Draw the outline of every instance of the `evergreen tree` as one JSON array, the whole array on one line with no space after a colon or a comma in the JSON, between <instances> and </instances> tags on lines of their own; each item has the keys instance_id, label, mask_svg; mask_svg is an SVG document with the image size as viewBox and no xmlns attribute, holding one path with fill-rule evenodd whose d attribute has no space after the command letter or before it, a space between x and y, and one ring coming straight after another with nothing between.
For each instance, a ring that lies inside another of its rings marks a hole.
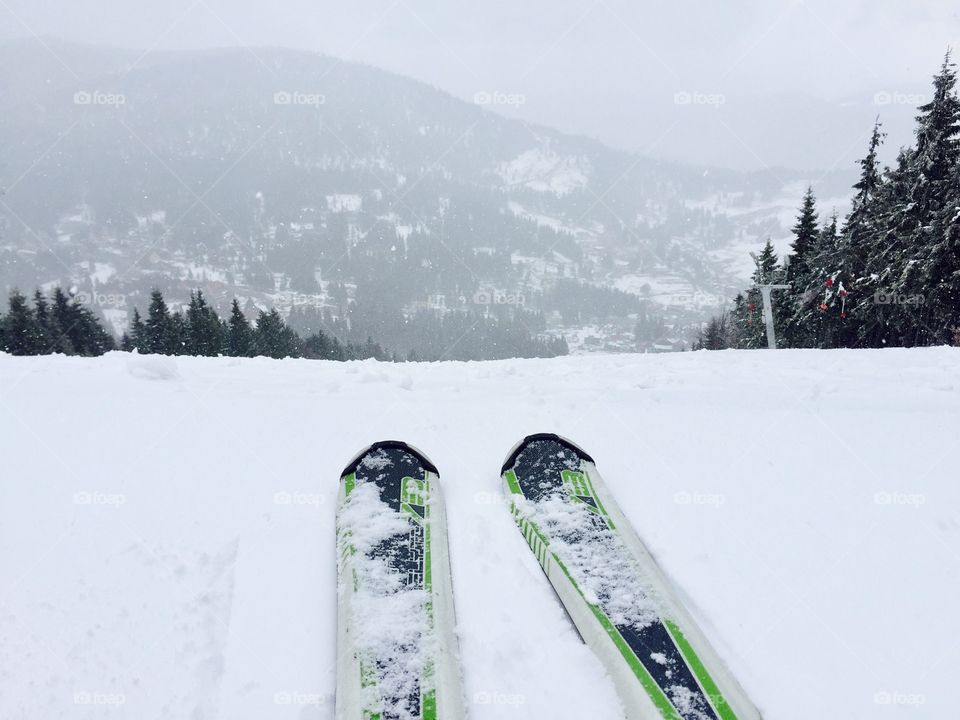
<instances>
[{"instance_id":1,"label":"evergreen tree","mask_svg":"<svg viewBox=\"0 0 960 720\"><path fill-rule=\"evenodd\" d=\"M240 308L239 302L234 298L231 309L231 314L228 323L228 329L226 345L228 355L232 357L252 357L255 351L254 340L254 332L248 320Z\"/></svg>"},{"instance_id":2,"label":"evergreen tree","mask_svg":"<svg viewBox=\"0 0 960 720\"><path fill-rule=\"evenodd\" d=\"M863 300L871 291L870 278L867 273L868 258L875 250L878 243L879 223L884 178L879 164L878 153L885 135L878 119L874 125L866 155L859 163L861 170L859 179L854 185L855 194L837 242L837 253L828 271L835 283L840 306L839 318L835 324L833 342L833 347L851 347L859 343L858 334L864 320L863 310L870 311L870 306L865 306Z\"/></svg>"},{"instance_id":3,"label":"evergreen tree","mask_svg":"<svg viewBox=\"0 0 960 720\"><path fill-rule=\"evenodd\" d=\"M880 192L883 179L878 157L879 149L886 135L882 130L882 124L876 120L868 146L867 155L859 161L861 170L859 181L852 186L856 191L851 204L851 210L846 219L842 233L855 241L869 231L876 212L876 201Z\"/></svg>"},{"instance_id":4,"label":"evergreen tree","mask_svg":"<svg viewBox=\"0 0 960 720\"><path fill-rule=\"evenodd\" d=\"M915 304L912 308L926 331L923 339L932 344L957 344L960 339L960 191L955 190L951 201L947 203L934 222L932 235L934 239L922 258L921 274L928 280L924 293L913 298Z\"/></svg>"},{"instance_id":5,"label":"evergreen tree","mask_svg":"<svg viewBox=\"0 0 960 720\"><path fill-rule=\"evenodd\" d=\"M700 329L697 337L693 344L693 350L716 350L727 349L731 347L730 327L727 315L725 312L710 319L705 326Z\"/></svg>"},{"instance_id":6,"label":"evergreen tree","mask_svg":"<svg viewBox=\"0 0 960 720\"><path fill-rule=\"evenodd\" d=\"M71 309L71 301L68 296L60 287L56 287L53 292L52 302L48 312L49 321L48 332L55 335L56 352L61 352L69 355L77 353L70 335L76 319Z\"/></svg>"},{"instance_id":7,"label":"evergreen tree","mask_svg":"<svg viewBox=\"0 0 960 720\"><path fill-rule=\"evenodd\" d=\"M812 344L815 330L802 323L819 290L819 278L815 278L812 264L815 256L819 251L820 230L818 220L815 195L811 187L807 189L796 222L792 230L794 236L790 254L786 257L785 280L791 287L783 293L782 311L776 315L777 334L784 347L806 347Z\"/></svg>"},{"instance_id":8,"label":"evergreen tree","mask_svg":"<svg viewBox=\"0 0 960 720\"><path fill-rule=\"evenodd\" d=\"M148 311L148 315L144 328L145 332L143 346L139 349L148 353L157 354L175 354L176 343L173 330L171 317L161 291L154 289L151 294L151 299Z\"/></svg>"},{"instance_id":9,"label":"evergreen tree","mask_svg":"<svg viewBox=\"0 0 960 720\"><path fill-rule=\"evenodd\" d=\"M170 354L175 355L184 355L193 354L188 351L187 342L187 323L183 313L178 311L170 315L170 334L169 338L170 348Z\"/></svg>"},{"instance_id":10,"label":"evergreen tree","mask_svg":"<svg viewBox=\"0 0 960 720\"><path fill-rule=\"evenodd\" d=\"M39 354L50 354L54 352L54 341L57 336L52 331L51 325L52 321L52 315L47 300L41 290L37 289L34 294L34 313L39 331Z\"/></svg>"},{"instance_id":11,"label":"evergreen tree","mask_svg":"<svg viewBox=\"0 0 960 720\"><path fill-rule=\"evenodd\" d=\"M207 303L201 291L197 289L196 293L191 292L186 318L186 335L185 344L187 354L203 356L216 356L221 352L223 344L221 325L219 318L216 313Z\"/></svg>"},{"instance_id":12,"label":"evergreen tree","mask_svg":"<svg viewBox=\"0 0 960 720\"><path fill-rule=\"evenodd\" d=\"M136 350L139 352L146 352L147 344L147 329L137 308L134 308L129 337L130 350Z\"/></svg>"},{"instance_id":13,"label":"evergreen tree","mask_svg":"<svg viewBox=\"0 0 960 720\"><path fill-rule=\"evenodd\" d=\"M273 309L268 312L260 311L254 335L255 354L274 358L301 357L300 339L296 334L286 326L277 309Z\"/></svg>"},{"instance_id":14,"label":"evergreen tree","mask_svg":"<svg viewBox=\"0 0 960 720\"><path fill-rule=\"evenodd\" d=\"M794 237L792 243L785 274L786 282L792 283L798 280L802 282L806 280L809 274L809 261L816 246L820 231L814 191L810 186L804 196L796 222L792 229Z\"/></svg>"},{"instance_id":15,"label":"evergreen tree","mask_svg":"<svg viewBox=\"0 0 960 720\"><path fill-rule=\"evenodd\" d=\"M874 229L864 253L865 257L864 270L858 282L853 307L857 320L856 345L875 348L899 344L906 322L902 310L899 306L885 302L899 285L906 256L912 245L913 221L910 216L911 198L911 169L913 165L914 150L903 147L898 155L896 167L885 170L883 182L874 205L872 225Z\"/></svg>"},{"instance_id":16,"label":"evergreen tree","mask_svg":"<svg viewBox=\"0 0 960 720\"><path fill-rule=\"evenodd\" d=\"M926 226L935 214L941 211L956 184L956 170L960 153L960 102L955 91L957 77L954 64L948 50L940 71L933 79L933 96L930 102L919 107L916 150L914 154L911 192L913 203L912 210L920 226Z\"/></svg>"},{"instance_id":17,"label":"evergreen tree","mask_svg":"<svg viewBox=\"0 0 960 720\"><path fill-rule=\"evenodd\" d=\"M37 355L44 351L41 329L33 311L29 306L25 297L19 291L15 290L9 295L9 310L4 319L4 350L13 355Z\"/></svg>"},{"instance_id":18,"label":"evergreen tree","mask_svg":"<svg viewBox=\"0 0 960 720\"><path fill-rule=\"evenodd\" d=\"M930 102L919 107L916 150L911 174L911 204L908 211L915 224L910 251L899 261L900 271L894 290L895 297L908 299L898 304L899 334L903 343L908 345L927 344L945 340L944 328L937 326L947 318L943 310L926 301L931 291L940 294L938 285L950 281L949 268L953 264L951 246L947 231L952 223L952 214L947 207L958 191L958 162L960 158L960 101L956 94L956 70L948 51L940 71L934 78L933 96ZM951 295L949 288L942 297L947 300Z\"/></svg>"}]
</instances>

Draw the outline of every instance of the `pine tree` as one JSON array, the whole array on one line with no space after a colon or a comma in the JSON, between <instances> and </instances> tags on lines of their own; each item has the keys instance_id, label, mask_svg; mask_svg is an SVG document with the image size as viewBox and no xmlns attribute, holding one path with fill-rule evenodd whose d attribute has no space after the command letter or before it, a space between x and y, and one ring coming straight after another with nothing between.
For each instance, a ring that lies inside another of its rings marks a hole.
<instances>
[{"instance_id":1,"label":"pine tree","mask_svg":"<svg viewBox=\"0 0 960 720\"><path fill-rule=\"evenodd\" d=\"M33 311L29 306L25 297L19 291L15 290L9 295L9 310L4 319L4 350L13 355L39 355L43 350L41 329Z\"/></svg>"},{"instance_id":2,"label":"pine tree","mask_svg":"<svg viewBox=\"0 0 960 720\"><path fill-rule=\"evenodd\" d=\"M912 192L913 210L919 225L926 226L935 214L942 210L953 188L956 178L955 173L960 155L960 102L955 91L957 78L954 64L948 50L940 71L933 79L933 96L930 102L919 107L916 151L913 158Z\"/></svg>"},{"instance_id":3,"label":"pine tree","mask_svg":"<svg viewBox=\"0 0 960 720\"><path fill-rule=\"evenodd\" d=\"M145 332L143 345L140 349L145 352L156 354L175 354L176 341L173 336L172 320L167 306L161 291L154 289L151 294L151 299L148 311L148 315L144 328Z\"/></svg>"},{"instance_id":4,"label":"pine tree","mask_svg":"<svg viewBox=\"0 0 960 720\"><path fill-rule=\"evenodd\" d=\"M279 313L275 308L268 312L260 311L254 336L255 354L274 358L297 357L301 356L300 341L297 335L287 327Z\"/></svg>"},{"instance_id":5,"label":"pine tree","mask_svg":"<svg viewBox=\"0 0 960 720\"><path fill-rule=\"evenodd\" d=\"M187 344L187 322L182 312L178 311L170 315L170 331L169 342L170 348L169 353L173 355L185 355L192 354L188 351Z\"/></svg>"},{"instance_id":6,"label":"pine tree","mask_svg":"<svg viewBox=\"0 0 960 720\"><path fill-rule=\"evenodd\" d=\"M900 339L907 345L929 344L942 338L942 329L937 328L939 310L925 302L927 293L944 279L939 269L950 254L942 252L950 246L942 241L950 222L942 217L945 208L957 190L957 169L960 158L960 100L956 95L956 70L948 51L940 71L934 78L932 100L919 108L916 149L910 175L911 202L908 208L908 216L912 221L911 246L898 263L899 272L893 289L895 297L908 299L896 306Z\"/></svg>"},{"instance_id":7,"label":"pine tree","mask_svg":"<svg viewBox=\"0 0 960 720\"><path fill-rule=\"evenodd\" d=\"M76 319L71 309L71 300L60 287L56 287L53 292L52 302L49 308L48 314L49 320L48 333L54 337L54 351L69 355L76 354L77 350L74 346L70 333L74 330Z\"/></svg>"},{"instance_id":8,"label":"pine tree","mask_svg":"<svg viewBox=\"0 0 960 720\"><path fill-rule=\"evenodd\" d=\"M884 178L878 160L879 149L885 137L879 119L874 124L866 156L859 161L861 172L858 180L853 187L855 193L851 207L837 241L837 252L828 271L835 283L839 307L839 317L834 319L833 347L853 347L859 343L858 333L864 319L862 310L869 312L871 308L863 303L864 298L870 294L872 288L867 271L868 259L878 246L879 222Z\"/></svg>"},{"instance_id":9,"label":"pine tree","mask_svg":"<svg viewBox=\"0 0 960 720\"><path fill-rule=\"evenodd\" d=\"M719 350L731 348L730 329L727 315L725 312L715 316L708 321L705 327L701 328L696 339L693 344L693 350Z\"/></svg>"},{"instance_id":10,"label":"pine tree","mask_svg":"<svg viewBox=\"0 0 960 720\"><path fill-rule=\"evenodd\" d=\"M820 231L814 191L810 186L805 193L797 220L792 230L794 237L791 247L785 274L786 282L791 283L797 280L805 281L810 271L809 264L810 257L816 246Z\"/></svg>"},{"instance_id":11,"label":"pine tree","mask_svg":"<svg viewBox=\"0 0 960 720\"><path fill-rule=\"evenodd\" d=\"M191 292L190 301L186 317L186 352L191 355L210 356L216 356L221 352L223 343L220 320L216 313L207 303L201 291L197 289L196 293Z\"/></svg>"},{"instance_id":12,"label":"pine tree","mask_svg":"<svg viewBox=\"0 0 960 720\"><path fill-rule=\"evenodd\" d=\"M895 168L886 170L873 210L873 232L867 248L863 274L857 284L857 295L852 305L857 318L856 345L875 348L899 344L904 331L905 319L899 306L885 302L899 285L906 256L912 245L913 221L910 216L911 198L911 171L915 151L909 148L901 148Z\"/></svg>"},{"instance_id":13,"label":"pine tree","mask_svg":"<svg viewBox=\"0 0 960 720\"><path fill-rule=\"evenodd\" d=\"M39 330L39 349L40 354L50 354L54 352L54 341L56 336L51 330L52 317L47 300L41 290L37 289L34 294L34 313Z\"/></svg>"},{"instance_id":14,"label":"pine tree","mask_svg":"<svg viewBox=\"0 0 960 720\"><path fill-rule=\"evenodd\" d=\"M960 190L955 190L951 201L947 203L934 222L932 235L933 240L922 261L921 271L928 283L923 295L914 298L916 303L913 309L919 316L919 321L924 324L927 331L926 338L932 344L955 344L960 332Z\"/></svg>"},{"instance_id":15,"label":"pine tree","mask_svg":"<svg viewBox=\"0 0 960 720\"><path fill-rule=\"evenodd\" d=\"M785 280L791 287L783 293L782 309L776 316L778 338L784 347L809 347L814 341L815 329L805 325L803 321L819 290L819 279L815 278L811 265L819 248L820 233L815 194L809 187L804 196L796 223L792 229L794 236L790 253L786 258Z\"/></svg>"},{"instance_id":16,"label":"pine tree","mask_svg":"<svg viewBox=\"0 0 960 720\"><path fill-rule=\"evenodd\" d=\"M137 308L134 308L129 335L130 350L136 350L139 352L148 352L147 347L147 329Z\"/></svg>"},{"instance_id":17,"label":"pine tree","mask_svg":"<svg viewBox=\"0 0 960 720\"><path fill-rule=\"evenodd\" d=\"M846 219L842 233L856 242L865 232L869 232L875 214L876 202L881 189L883 179L878 157L879 149L886 135L882 130L882 124L876 120L868 146L868 151L865 157L859 161L861 172L858 182L853 187L856 191L851 204L851 210Z\"/></svg>"},{"instance_id":18,"label":"pine tree","mask_svg":"<svg viewBox=\"0 0 960 720\"><path fill-rule=\"evenodd\" d=\"M231 314L228 323L229 328L226 342L227 354L232 357L252 357L255 351L254 342L254 332L249 322L240 308L239 302L234 298L231 308Z\"/></svg>"}]
</instances>

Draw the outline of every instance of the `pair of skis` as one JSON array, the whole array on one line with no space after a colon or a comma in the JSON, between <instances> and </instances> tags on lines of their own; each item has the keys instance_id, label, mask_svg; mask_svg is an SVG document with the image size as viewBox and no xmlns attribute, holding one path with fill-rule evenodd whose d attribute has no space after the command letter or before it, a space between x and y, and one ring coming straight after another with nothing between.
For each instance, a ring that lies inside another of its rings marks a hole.
<instances>
[{"instance_id":1,"label":"pair of skis","mask_svg":"<svg viewBox=\"0 0 960 720\"><path fill-rule=\"evenodd\" d=\"M527 436L511 452L500 470L513 517L584 641L595 651L614 681L629 720L759 720L759 714L676 597L667 580L605 488L591 457L572 443L554 434ZM337 720L461 720L464 716L444 508L437 469L423 454L401 441L375 443L355 458L342 473L338 512L338 649Z\"/></svg>"}]
</instances>

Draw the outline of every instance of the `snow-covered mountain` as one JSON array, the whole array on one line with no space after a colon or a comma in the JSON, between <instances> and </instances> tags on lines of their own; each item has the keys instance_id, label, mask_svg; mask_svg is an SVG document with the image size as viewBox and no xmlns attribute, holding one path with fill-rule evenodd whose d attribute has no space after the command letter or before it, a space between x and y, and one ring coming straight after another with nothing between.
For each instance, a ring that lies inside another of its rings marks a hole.
<instances>
[{"instance_id":1,"label":"snow-covered mountain","mask_svg":"<svg viewBox=\"0 0 960 720\"><path fill-rule=\"evenodd\" d=\"M742 284L749 269L748 251L770 236L782 243L807 177L784 170L750 174L682 166L617 151L592 140L501 117L479 103L466 103L432 87L373 68L305 52L263 48L143 54L46 40L0 44L0 258L0 287L64 284L97 301L118 329L149 287L161 287L175 301L197 285L219 302L237 294L263 306L311 304L336 314L344 301L405 308L446 306L486 291L525 298L526 306L554 316L545 294L560 277L637 293L646 309L676 330L714 308ZM636 318L617 318L603 303L586 309L576 324L624 328ZM818 179L822 196L842 197L847 175L835 172Z\"/></svg>"}]
</instances>

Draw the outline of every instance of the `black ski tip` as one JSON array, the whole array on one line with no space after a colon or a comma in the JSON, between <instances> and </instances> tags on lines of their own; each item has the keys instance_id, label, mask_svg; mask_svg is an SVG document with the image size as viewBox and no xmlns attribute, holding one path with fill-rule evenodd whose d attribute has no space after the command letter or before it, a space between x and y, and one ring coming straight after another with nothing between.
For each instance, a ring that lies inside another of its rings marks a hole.
<instances>
[{"instance_id":1,"label":"black ski tip","mask_svg":"<svg viewBox=\"0 0 960 720\"><path fill-rule=\"evenodd\" d=\"M513 448L501 468L501 475L507 470L512 467L520 453L532 442L540 440L548 440L556 442L575 453L583 460L593 463L595 462L592 457L581 448L571 441L559 435L552 433L535 433L537 434L528 435Z\"/></svg>"},{"instance_id":2,"label":"black ski tip","mask_svg":"<svg viewBox=\"0 0 960 720\"><path fill-rule=\"evenodd\" d=\"M401 450L415 457L422 465L424 469L439 476L439 472L436 467L426 456L423 452L405 442L396 440L377 441L368 446L358 453L344 469L341 474L341 478L354 473L365 456L375 450L382 449L390 449Z\"/></svg>"}]
</instances>

